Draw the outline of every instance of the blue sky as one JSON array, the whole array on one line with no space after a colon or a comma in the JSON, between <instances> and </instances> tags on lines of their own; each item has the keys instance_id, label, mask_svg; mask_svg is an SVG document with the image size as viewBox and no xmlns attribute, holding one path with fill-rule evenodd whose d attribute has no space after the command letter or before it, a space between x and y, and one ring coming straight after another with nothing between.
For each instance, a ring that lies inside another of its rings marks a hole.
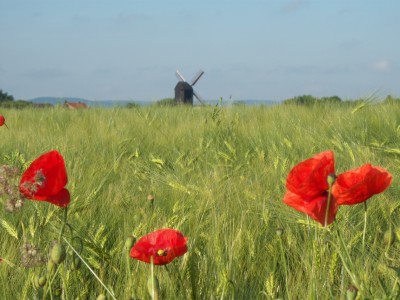
<instances>
[{"instance_id":1,"label":"blue sky","mask_svg":"<svg viewBox=\"0 0 400 300\"><path fill-rule=\"evenodd\" d=\"M389 94L400 97L400 22L400 0L238 0L75 0L24 0L0 0L0 89L19 99L30 99L41 96L78 97L94 100L155 100L174 96L174 87L177 82L174 72L178 69L189 82L200 68L206 72L195 86L195 90L205 99L268 99L277 101L300 95L329 96L336 95L344 99L353 99L374 94L381 98Z\"/></svg>"}]
</instances>

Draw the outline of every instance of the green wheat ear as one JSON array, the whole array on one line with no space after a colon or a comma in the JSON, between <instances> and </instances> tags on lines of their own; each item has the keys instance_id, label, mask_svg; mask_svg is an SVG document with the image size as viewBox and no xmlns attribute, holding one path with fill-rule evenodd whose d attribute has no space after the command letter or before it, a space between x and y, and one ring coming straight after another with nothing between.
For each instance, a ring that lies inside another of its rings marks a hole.
<instances>
[{"instance_id":1,"label":"green wheat ear","mask_svg":"<svg viewBox=\"0 0 400 300\"><path fill-rule=\"evenodd\" d=\"M11 236L17 240L19 240L18 236L18 232L16 228L11 224L6 221L7 220L1 219L0 218L0 222L2 226L10 236Z\"/></svg>"}]
</instances>

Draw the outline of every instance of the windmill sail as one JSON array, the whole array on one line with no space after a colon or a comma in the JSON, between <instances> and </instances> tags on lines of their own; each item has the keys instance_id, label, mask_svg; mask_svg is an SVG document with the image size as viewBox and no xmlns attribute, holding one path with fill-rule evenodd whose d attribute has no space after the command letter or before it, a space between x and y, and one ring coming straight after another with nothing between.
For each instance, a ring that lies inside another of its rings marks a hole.
<instances>
[{"instance_id":1,"label":"windmill sail","mask_svg":"<svg viewBox=\"0 0 400 300\"><path fill-rule=\"evenodd\" d=\"M178 70L176 70L175 74L178 79L178 80L186 82L186 81L183 76L182 76Z\"/></svg>"},{"instance_id":2,"label":"windmill sail","mask_svg":"<svg viewBox=\"0 0 400 300\"><path fill-rule=\"evenodd\" d=\"M196 98L201 104L205 104L204 100L197 92L193 90L193 94Z\"/></svg>"},{"instance_id":3,"label":"windmill sail","mask_svg":"<svg viewBox=\"0 0 400 300\"><path fill-rule=\"evenodd\" d=\"M200 72L199 70L193 78L191 82L192 82L191 84L192 86L195 85L195 84L200 78L204 73L204 71L200 70Z\"/></svg>"}]
</instances>

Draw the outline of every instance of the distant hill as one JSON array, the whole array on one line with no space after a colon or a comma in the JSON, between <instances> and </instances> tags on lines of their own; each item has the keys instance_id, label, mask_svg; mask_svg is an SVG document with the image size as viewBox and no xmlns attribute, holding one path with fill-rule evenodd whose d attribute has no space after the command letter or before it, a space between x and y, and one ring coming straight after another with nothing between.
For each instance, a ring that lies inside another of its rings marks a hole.
<instances>
[{"instance_id":1,"label":"distant hill","mask_svg":"<svg viewBox=\"0 0 400 300\"><path fill-rule=\"evenodd\" d=\"M62 104L66 101L71 102L79 102L84 103L91 107L113 107L120 106L125 107L129 103L135 103L141 106L146 106L155 103L151 101L131 100L99 100L95 101L82 98L74 97L38 97L28 100L34 103L43 103L55 105ZM260 100L248 99L246 100L223 100L222 103L223 106L236 105L263 105L268 106L280 104L281 103L269 100ZM219 100L206 100L205 103L213 106L219 104ZM194 100L194 105L199 105L198 101Z\"/></svg>"},{"instance_id":2,"label":"distant hill","mask_svg":"<svg viewBox=\"0 0 400 300\"><path fill-rule=\"evenodd\" d=\"M133 103L132 102L136 103L140 105L148 105L152 103L150 102L144 101L122 100L101 100L97 101L89 100L83 98L73 97L39 97L28 100L34 103L46 103L54 105L61 104L62 104L66 101L71 102L79 102L87 104L88 106L95 107L95 106L106 107L125 106L129 103Z\"/></svg>"}]
</instances>

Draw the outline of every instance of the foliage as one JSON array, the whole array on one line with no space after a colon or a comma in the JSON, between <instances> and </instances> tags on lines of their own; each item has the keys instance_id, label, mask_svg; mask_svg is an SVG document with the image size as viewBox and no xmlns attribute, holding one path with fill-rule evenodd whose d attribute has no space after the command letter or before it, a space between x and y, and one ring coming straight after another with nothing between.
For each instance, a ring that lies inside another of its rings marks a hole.
<instances>
[{"instance_id":1,"label":"foliage","mask_svg":"<svg viewBox=\"0 0 400 300\"><path fill-rule=\"evenodd\" d=\"M177 103L174 98L165 98L160 100L156 102L155 102L154 106L176 106L177 104Z\"/></svg>"},{"instance_id":2,"label":"foliage","mask_svg":"<svg viewBox=\"0 0 400 300\"><path fill-rule=\"evenodd\" d=\"M390 95L389 95L385 98L384 103L387 104L398 104L396 105L400 104L400 98L397 98Z\"/></svg>"},{"instance_id":3,"label":"foliage","mask_svg":"<svg viewBox=\"0 0 400 300\"><path fill-rule=\"evenodd\" d=\"M340 97L336 96L325 97L319 98L309 95L304 95L300 96L295 96L297 97L287 99L283 101L283 104L290 104L303 105L308 106L318 104L328 104L326 103L334 104L341 103L342 101Z\"/></svg>"},{"instance_id":4,"label":"foliage","mask_svg":"<svg viewBox=\"0 0 400 300\"><path fill-rule=\"evenodd\" d=\"M400 211L398 202L400 167L400 106L370 103L361 109L341 104L302 106L280 105L269 107L232 106L204 107L178 106L173 108L154 106L133 109L115 108L111 109L69 110L58 108L4 110L10 130L0 130L0 165L24 166L44 152L56 149L64 156L69 180L67 187L71 194L68 216L71 227L65 228L66 240L76 249L81 248L76 235L82 242L82 252L77 251L87 264L75 269L75 253L68 244L66 261L59 268L59 275L52 285L62 290L64 299L93 299L107 291L94 274L120 299L146 299L149 265L129 258L125 241L127 237L140 237L160 228L176 228L188 238L186 254L170 263L167 268L156 266L155 271L163 299L345 299L347 287L356 285L365 299L395 299L399 296L398 275L400 268ZM393 175L393 184L387 191L368 200L368 220L363 250L364 209L362 205L341 207L336 220L327 230L284 204L285 180L290 169L299 162L329 148L335 152L335 168L338 173L357 167L367 162L388 169ZM25 267L21 265L21 250L41 251L46 258L52 239L56 238L62 216L59 208L47 203L27 200L22 209L13 214L0 210L0 295L2 299L36 299L39 293L32 283L37 276L45 273L44 266Z\"/></svg>"},{"instance_id":5,"label":"foliage","mask_svg":"<svg viewBox=\"0 0 400 300\"><path fill-rule=\"evenodd\" d=\"M132 109L133 108L139 108L140 106L140 104L134 102L130 102L126 104L126 108Z\"/></svg>"},{"instance_id":6,"label":"foliage","mask_svg":"<svg viewBox=\"0 0 400 300\"><path fill-rule=\"evenodd\" d=\"M8 108L21 109L26 108L33 107L33 106L32 102L23 100L18 100L14 101L6 101L0 102L0 107L3 108Z\"/></svg>"},{"instance_id":7,"label":"foliage","mask_svg":"<svg viewBox=\"0 0 400 300\"><path fill-rule=\"evenodd\" d=\"M5 92L3 92L0 88L0 104L1 102L10 101L14 101L14 97L13 96L8 94Z\"/></svg>"}]
</instances>

